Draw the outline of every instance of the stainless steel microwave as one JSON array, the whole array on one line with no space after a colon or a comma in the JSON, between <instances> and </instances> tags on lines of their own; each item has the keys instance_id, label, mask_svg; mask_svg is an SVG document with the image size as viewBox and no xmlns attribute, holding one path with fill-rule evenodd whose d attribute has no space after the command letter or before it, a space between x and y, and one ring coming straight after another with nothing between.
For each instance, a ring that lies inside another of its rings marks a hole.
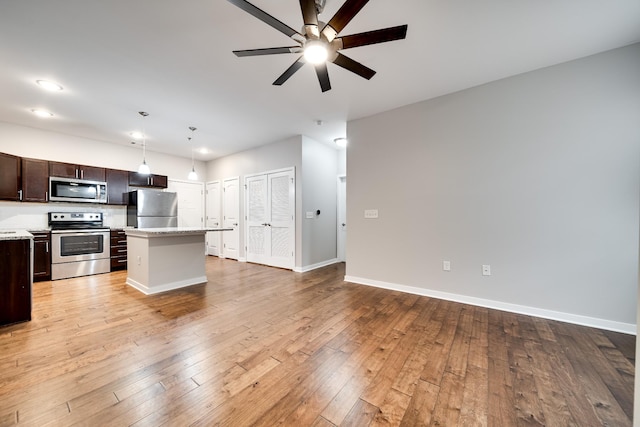
<instances>
[{"instance_id":1,"label":"stainless steel microwave","mask_svg":"<svg viewBox=\"0 0 640 427\"><path fill-rule=\"evenodd\" d=\"M99 203L107 203L107 182L91 181L77 179L57 177L49 177L49 201L72 202Z\"/></svg>"}]
</instances>

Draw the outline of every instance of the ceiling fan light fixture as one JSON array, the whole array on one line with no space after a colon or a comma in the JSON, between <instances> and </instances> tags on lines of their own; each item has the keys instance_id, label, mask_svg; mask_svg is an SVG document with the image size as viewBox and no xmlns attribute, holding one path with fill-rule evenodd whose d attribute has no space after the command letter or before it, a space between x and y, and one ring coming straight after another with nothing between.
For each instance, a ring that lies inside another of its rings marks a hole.
<instances>
[{"instance_id":1,"label":"ceiling fan light fixture","mask_svg":"<svg viewBox=\"0 0 640 427\"><path fill-rule=\"evenodd\" d=\"M311 40L306 43L304 47L304 57L306 61L310 63L315 65L323 63L327 60L328 56L328 49L326 43L319 40Z\"/></svg>"}]
</instances>

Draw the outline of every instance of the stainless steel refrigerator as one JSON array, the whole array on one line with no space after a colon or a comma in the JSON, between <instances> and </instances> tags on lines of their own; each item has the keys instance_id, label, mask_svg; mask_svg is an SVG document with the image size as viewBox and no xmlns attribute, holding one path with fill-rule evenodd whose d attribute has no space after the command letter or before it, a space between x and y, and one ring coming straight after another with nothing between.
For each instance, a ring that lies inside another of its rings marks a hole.
<instances>
[{"instance_id":1,"label":"stainless steel refrigerator","mask_svg":"<svg viewBox=\"0 0 640 427\"><path fill-rule=\"evenodd\" d=\"M177 193L146 189L132 191L128 193L127 219L127 225L138 228L153 228L176 227L178 208Z\"/></svg>"}]
</instances>

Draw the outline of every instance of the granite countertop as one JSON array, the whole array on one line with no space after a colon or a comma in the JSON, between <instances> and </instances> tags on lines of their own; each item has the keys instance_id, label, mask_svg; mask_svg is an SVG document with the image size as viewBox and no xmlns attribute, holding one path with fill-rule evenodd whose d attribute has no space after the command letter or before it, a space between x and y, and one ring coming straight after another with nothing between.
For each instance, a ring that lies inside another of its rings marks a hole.
<instances>
[{"instance_id":1,"label":"granite countertop","mask_svg":"<svg viewBox=\"0 0 640 427\"><path fill-rule=\"evenodd\" d=\"M33 239L33 235L25 230L0 230L0 241L9 240L18 240Z\"/></svg>"},{"instance_id":2,"label":"granite countertop","mask_svg":"<svg viewBox=\"0 0 640 427\"><path fill-rule=\"evenodd\" d=\"M182 234L186 235L193 234L202 234L209 231L230 231L234 229L230 228L211 228L189 227L166 227L164 228L129 228L124 230L127 235L145 235L150 236L154 235L157 236L174 234Z\"/></svg>"}]
</instances>

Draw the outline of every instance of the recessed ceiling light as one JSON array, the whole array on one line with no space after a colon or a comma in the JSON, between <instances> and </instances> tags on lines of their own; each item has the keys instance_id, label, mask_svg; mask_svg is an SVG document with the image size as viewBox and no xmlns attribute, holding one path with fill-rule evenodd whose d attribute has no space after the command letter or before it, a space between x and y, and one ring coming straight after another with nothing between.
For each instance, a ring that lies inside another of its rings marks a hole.
<instances>
[{"instance_id":1,"label":"recessed ceiling light","mask_svg":"<svg viewBox=\"0 0 640 427\"><path fill-rule=\"evenodd\" d=\"M53 116L53 113L50 112L45 110L39 109L32 109L31 112L37 116L43 118L48 118Z\"/></svg>"},{"instance_id":2,"label":"recessed ceiling light","mask_svg":"<svg viewBox=\"0 0 640 427\"><path fill-rule=\"evenodd\" d=\"M346 138L340 137L342 138L335 138L334 140L335 144L339 147L346 147L348 142Z\"/></svg>"},{"instance_id":3,"label":"recessed ceiling light","mask_svg":"<svg viewBox=\"0 0 640 427\"><path fill-rule=\"evenodd\" d=\"M45 80L36 80L36 83L41 87L46 90L53 91L62 91L63 87L57 83Z\"/></svg>"},{"instance_id":4,"label":"recessed ceiling light","mask_svg":"<svg viewBox=\"0 0 640 427\"><path fill-rule=\"evenodd\" d=\"M201 148L197 150L200 154L208 154L209 152L210 151L206 148Z\"/></svg>"},{"instance_id":5,"label":"recessed ceiling light","mask_svg":"<svg viewBox=\"0 0 640 427\"><path fill-rule=\"evenodd\" d=\"M130 136L135 139L141 139L145 136L144 135L142 132L138 131L133 131L129 133Z\"/></svg>"}]
</instances>

